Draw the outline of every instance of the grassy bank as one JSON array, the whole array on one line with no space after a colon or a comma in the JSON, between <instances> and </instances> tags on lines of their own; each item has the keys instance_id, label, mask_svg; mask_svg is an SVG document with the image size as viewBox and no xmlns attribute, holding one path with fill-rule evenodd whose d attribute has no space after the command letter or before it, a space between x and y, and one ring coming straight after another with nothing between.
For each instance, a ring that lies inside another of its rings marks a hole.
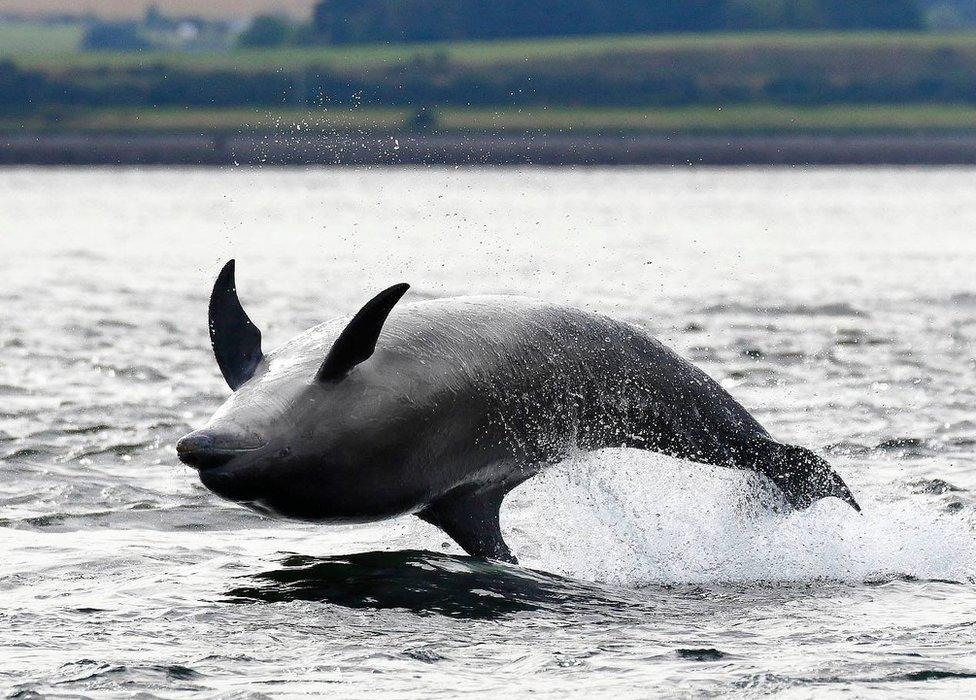
<instances>
[{"instance_id":1,"label":"grassy bank","mask_svg":"<svg viewBox=\"0 0 976 700\"><path fill-rule=\"evenodd\" d=\"M512 109L580 110L579 117L559 116L559 121L593 122L591 111L645 110L711 108L771 104L805 108L836 106L976 104L976 34L849 33L845 34L765 34L649 36L396 46L316 47L218 53L164 53L18 52L0 77L1 96L11 112L43 114L83 109L282 108L318 104L411 109L426 106L442 110L472 108L510 114ZM633 116L602 118L623 128L635 128ZM513 123L521 118L516 114L504 118Z\"/></svg>"},{"instance_id":2,"label":"grassy bank","mask_svg":"<svg viewBox=\"0 0 976 700\"><path fill-rule=\"evenodd\" d=\"M722 108L698 107L641 109L625 108L445 108L433 110L433 129L440 132L523 132L707 134L976 132L976 106L942 105L873 105L806 107L771 105L742 105ZM398 108L322 109L152 109L78 110L58 116L0 117L0 131L139 133L294 133L383 133L404 132L414 129L414 111Z\"/></svg>"},{"instance_id":3,"label":"grassy bank","mask_svg":"<svg viewBox=\"0 0 976 700\"><path fill-rule=\"evenodd\" d=\"M78 24L65 25L19 22L0 22L0 56L12 57L43 54L62 56L69 56L78 53L84 29Z\"/></svg>"},{"instance_id":4,"label":"grassy bank","mask_svg":"<svg viewBox=\"0 0 976 700\"><path fill-rule=\"evenodd\" d=\"M206 53L98 53L60 50L53 38L49 46L7 51L15 63L6 67L7 110L0 110L0 130L11 132L281 133L308 129L322 133L402 132L418 130L415 116L422 105L434 119L426 128L441 132L546 132L695 134L976 132L976 34L861 32L857 33L771 33L609 37L390 46L312 47Z\"/></svg>"},{"instance_id":5,"label":"grassy bank","mask_svg":"<svg viewBox=\"0 0 976 700\"><path fill-rule=\"evenodd\" d=\"M196 53L138 52L134 53L82 52L64 49L59 42L26 46L18 42L9 47L0 43L0 55L11 58L24 67L57 70L96 68L114 69L159 66L203 71L224 70L241 71L292 70L321 65L347 71L399 65L420 61L446 61L468 66L482 67L525 61L584 61L597 57L624 55L633 59L662 60L689 57L706 58L757 52L794 53L798 56L819 56L824 59L854 52L872 60L890 61L905 53L924 55L941 52L943 61L952 60L957 51L960 56L976 56L976 33L938 34L934 33L864 32L832 33L765 32L757 33L651 35L395 45L290 47L271 49L236 50L224 53ZM891 65L889 70L898 71L898 65Z\"/></svg>"}]
</instances>

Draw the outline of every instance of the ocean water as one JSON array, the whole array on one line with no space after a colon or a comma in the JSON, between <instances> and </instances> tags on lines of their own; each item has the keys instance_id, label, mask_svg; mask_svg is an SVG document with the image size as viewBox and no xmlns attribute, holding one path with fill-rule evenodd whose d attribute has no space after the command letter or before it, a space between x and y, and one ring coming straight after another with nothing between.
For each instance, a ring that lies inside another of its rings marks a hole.
<instances>
[{"instance_id":1,"label":"ocean water","mask_svg":"<svg viewBox=\"0 0 976 700\"><path fill-rule=\"evenodd\" d=\"M976 169L366 169L107 169L0 169L0 686L10 696L284 696L328 694L344 697L562 696L899 694L966 695L976 688ZM412 517L357 527L323 527L268 519L216 499L174 455L175 439L203 422L228 394L209 350L205 303L218 268L231 256L238 260L238 291L271 348L314 323L353 311L381 287L408 280L413 299L480 293L524 294L585 307L642 324L723 383L778 439L815 448L841 472L865 509L861 516L832 499L799 513L774 509L775 493L755 476L634 451L610 450L577 456L519 487L503 508L503 528L521 568L469 560L437 530Z\"/></svg>"}]
</instances>

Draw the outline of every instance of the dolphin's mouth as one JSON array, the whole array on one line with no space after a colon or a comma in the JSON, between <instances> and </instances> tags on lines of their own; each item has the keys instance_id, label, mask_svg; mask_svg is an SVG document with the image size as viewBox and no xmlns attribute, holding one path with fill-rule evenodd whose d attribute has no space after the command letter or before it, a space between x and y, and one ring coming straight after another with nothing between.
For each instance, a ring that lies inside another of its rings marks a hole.
<instances>
[{"instance_id":1,"label":"dolphin's mouth","mask_svg":"<svg viewBox=\"0 0 976 700\"><path fill-rule=\"evenodd\" d=\"M259 450L260 446L253 448L227 449L217 449L203 455L197 456L197 464L190 464L199 469L212 469L227 465L237 457Z\"/></svg>"},{"instance_id":2,"label":"dolphin's mouth","mask_svg":"<svg viewBox=\"0 0 976 700\"><path fill-rule=\"evenodd\" d=\"M226 466L239 457L256 451L261 448L244 448L235 450L227 449L220 449L198 452L190 454L181 454L180 458L184 463L201 471L206 471L215 469Z\"/></svg>"}]
</instances>

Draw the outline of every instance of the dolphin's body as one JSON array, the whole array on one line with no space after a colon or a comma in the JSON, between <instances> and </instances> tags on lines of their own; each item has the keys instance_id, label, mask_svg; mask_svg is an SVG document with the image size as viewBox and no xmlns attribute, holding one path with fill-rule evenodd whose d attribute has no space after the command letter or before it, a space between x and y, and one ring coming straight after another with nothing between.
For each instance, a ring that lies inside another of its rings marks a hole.
<instances>
[{"instance_id":1,"label":"dolphin's body","mask_svg":"<svg viewBox=\"0 0 976 700\"><path fill-rule=\"evenodd\" d=\"M203 428L184 437L177 446L181 460L198 468L203 485L221 496L268 514L315 522L368 522L412 513L439 527L471 555L514 562L499 529L499 509L505 494L546 466L576 451L623 446L645 449L708 464L754 470L772 480L795 507L805 507L822 497L835 496L860 509L842 479L823 460L804 448L777 443L719 384L638 327L577 309L516 297L488 296L421 301L392 309L407 287L401 284L378 295L352 319L337 319L312 328L265 356L260 349L260 336L236 300L232 260L220 274L211 301L211 336L220 367L235 392Z\"/></svg>"}]
</instances>

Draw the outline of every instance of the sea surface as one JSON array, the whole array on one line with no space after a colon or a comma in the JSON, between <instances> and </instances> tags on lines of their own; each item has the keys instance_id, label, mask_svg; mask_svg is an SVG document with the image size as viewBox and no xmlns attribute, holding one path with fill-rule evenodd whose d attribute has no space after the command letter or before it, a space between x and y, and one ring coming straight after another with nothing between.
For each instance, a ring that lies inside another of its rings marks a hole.
<instances>
[{"instance_id":1,"label":"sea surface","mask_svg":"<svg viewBox=\"0 0 976 700\"><path fill-rule=\"evenodd\" d=\"M588 697L820 694L972 695L976 692L976 175L973 169L111 169L0 169L0 687L11 696L276 697L309 694L359 698L487 696ZM800 513L770 508L771 488L748 474L622 449L577 456L519 487L503 507L503 529L521 568L470 560L440 532L412 517L365 526L329 527L271 520L216 499L174 455L176 438L202 424L229 394L210 352L205 313L210 286L223 261L236 257L239 294L270 349L315 323L354 311L375 292L398 281L411 282L410 299L486 293L522 294L580 306L643 325L718 380L782 441L809 446L835 465L864 507L861 516L832 498Z\"/></svg>"}]
</instances>

